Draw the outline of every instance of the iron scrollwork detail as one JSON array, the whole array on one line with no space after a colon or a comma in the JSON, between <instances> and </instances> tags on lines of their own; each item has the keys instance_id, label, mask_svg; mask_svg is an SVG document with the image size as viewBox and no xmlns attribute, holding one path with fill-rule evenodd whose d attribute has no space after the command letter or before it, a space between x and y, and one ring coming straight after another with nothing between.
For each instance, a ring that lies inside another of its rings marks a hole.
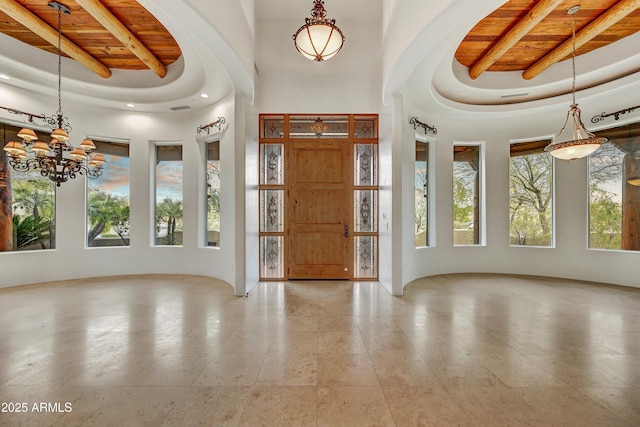
<instances>
[{"instance_id":1,"label":"iron scrollwork detail","mask_svg":"<svg viewBox=\"0 0 640 427\"><path fill-rule=\"evenodd\" d=\"M621 115L632 112L637 109L640 108L640 104L639 106L636 106L617 111L613 113L603 113L599 115L597 115L591 118L591 122L594 123L598 123L606 119L607 117L614 116L614 120L619 120L620 116Z\"/></svg>"},{"instance_id":2,"label":"iron scrollwork detail","mask_svg":"<svg viewBox=\"0 0 640 427\"><path fill-rule=\"evenodd\" d=\"M431 126L418 120L418 118L416 117L412 117L409 121L410 124L413 124L414 128L414 131L418 127L422 127L424 130L425 135L429 132L436 136L437 132L437 129L433 126Z\"/></svg>"}]
</instances>

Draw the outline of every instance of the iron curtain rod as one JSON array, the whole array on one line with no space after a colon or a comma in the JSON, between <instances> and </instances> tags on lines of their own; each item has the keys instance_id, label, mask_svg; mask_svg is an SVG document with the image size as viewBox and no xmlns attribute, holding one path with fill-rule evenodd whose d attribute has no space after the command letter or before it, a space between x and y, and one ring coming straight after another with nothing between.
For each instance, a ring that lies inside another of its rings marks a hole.
<instances>
[{"instance_id":1,"label":"iron curtain rod","mask_svg":"<svg viewBox=\"0 0 640 427\"><path fill-rule=\"evenodd\" d=\"M437 129L433 126L431 126L418 120L418 118L416 117L412 117L409 121L410 124L413 124L414 128L414 130L418 128L416 127L421 127L424 129L425 135L429 132L430 132L434 135L438 134L437 133Z\"/></svg>"},{"instance_id":2,"label":"iron curtain rod","mask_svg":"<svg viewBox=\"0 0 640 427\"><path fill-rule=\"evenodd\" d=\"M208 135L209 133L209 129L214 126L218 128L218 132L219 130L220 132L222 125L226 123L226 121L224 117L219 117L217 120L211 123L204 125L199 126L197 129L197 134L200 134L205 132L205 130Z\"/></svg>"},{"instance_id":3,"label":"iron curtain rod","mask_svg":"<svg viewBox=\"0 0 640 427\"><path fill-rule=\"evenodd\" d=\"M623 114L629 113L639 108L640 108L640 104L639 106L636 106L617 111L613 113L609 113L609 114L603 112L602 114L592 117L591 121L592 123L596 123L600 122L604 120L608 117L613 116L615 120L619 120L619 116Z\"/></svg>"},{"instance_id":4,"label":"iron curtain rod","mask_svg":"<svg viewBox=\"0 0 640 427\"><path fill-rule=\"evenodd\" d=\"M19 115L28 116L28 122L30 123L34 123L34 118L36 118L40 120L46 121L46 116L43 114L39 114L41 115L25 112L17 109L0 106L0 110L1 109L5 110L12 114Z\"/></svg>"}]
</instances>

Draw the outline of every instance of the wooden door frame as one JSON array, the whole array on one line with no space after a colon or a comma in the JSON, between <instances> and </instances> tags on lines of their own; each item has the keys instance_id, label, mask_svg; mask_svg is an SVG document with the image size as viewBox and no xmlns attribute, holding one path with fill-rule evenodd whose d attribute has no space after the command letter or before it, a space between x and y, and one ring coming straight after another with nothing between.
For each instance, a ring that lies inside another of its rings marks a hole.
<instances>
[{"instance_id":1,"label":"wooden door frame","mask_svg":"<svg viewBox=\"0 0 640 427\"><path fill-rule=\"evenodd\" d=\"M370 189L376 192L376 202L379 197L379 183L364 185L355 185L355 168L356 144L375 145L375 156L379 154L378 146L379 142L379 115L375 113L353 114L304 114L261 113L258 118L259 140L259 157L258 168L260 177L260 169L263 161L262 152L262 146L266 144L274 144L281 145L284 164L283 173L285 183L272 185L259 181L258 188L259 198L264 190L283 190L283 220L284 226L282 232L264 232L259 228L259 239L260 243L259 254L260 281L289 281L288 273L289 239L291 228L289 220L290 216L289 210L291 185L285 174L290 160L290 141L313 142L319 142L317 138L301 138L291 137L291 117L319 118L338 117L343 117L347 119L348 127L348 136L344 138L322 138L320 140L337 142L347 144L349 156L348 166L349 193L348 201L349 215L348 219L349 231L349 242L348 246L349 262L349 281L365 281L378 280L379 254L379 218L377 218L377 227L374 231L357 233L355 229L355 190L366 190ZM282 249L284 253L281 277L263 277L262 271L263 251L262 238L279 237L284 240ZM370 236L376 240L374 259L375 270L376 274L371 277L356 277L356 237ZM372 123L372 127L364 129L368 119ZM379 167L379 162L375 161L375 168L376 177ZM355 127L356 122L364 125L356 131ZM375 209L374 215L379 216L379 209ZM258 220L261 221L262 213L258 213ZM364 136L367 132L371 132L371 136ZM262 205L260 199L258 205L260 210ZM271 121L271 125L267 126L267 121Z\"/></svg>"}]
</instances>

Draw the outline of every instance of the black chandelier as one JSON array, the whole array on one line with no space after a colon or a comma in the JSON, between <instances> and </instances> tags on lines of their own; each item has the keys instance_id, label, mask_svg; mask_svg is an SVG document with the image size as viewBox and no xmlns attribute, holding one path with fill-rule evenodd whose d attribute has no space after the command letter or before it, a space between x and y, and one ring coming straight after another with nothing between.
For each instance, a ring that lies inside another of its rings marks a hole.
<instances>
[{"instance_id":1,"label":"black chandelier","mask_svg":"<svg viewBox=\"0 0 640 427\"><path fill-rule=\"evenodd\" d=\"M10 155L9 163L14 170L21 172L32 170L38 170L43 177L47 177L58 186L70 179L76 178L78 174L85 175L91 178L97 178L103 174L103 165L107 162L102 154L96 154L90 157L88 153L96 148L94 142L87 138L81 142L79 147L75 148L71 145L69 134L72 128L62 111L61 102L61 14L70 14L70 8L56 1L52 1L47 4L58 12L58 71L58 109L54 115L49 117L29 115L31 120L35 118L43 120L54 131L49 135L53 138L49 144L37 140L38 138L34 130L24 127L17 135L22 142L10 141L2 148Z\"/></svg>"}]
</instances>

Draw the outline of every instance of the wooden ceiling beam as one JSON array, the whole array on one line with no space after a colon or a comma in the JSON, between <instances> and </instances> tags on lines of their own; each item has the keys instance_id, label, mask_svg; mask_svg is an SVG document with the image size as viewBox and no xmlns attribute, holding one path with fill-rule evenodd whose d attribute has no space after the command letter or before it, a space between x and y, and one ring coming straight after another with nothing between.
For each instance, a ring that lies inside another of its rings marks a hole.
<instances>
[{"instance_id":1,"label":"wooden ceiling beam","mask_svg":"<svg viewBox=\"0 0 640 427\"><path fill-rule=\"evenodd\" d=\"M56 47L58 46L58 31L16 1L12 0L4 0L0 2L0 9L9 16L36 34L49 43ZM108 78L112 75L110 69L77 45L62 35L60 38L61 51L85 66L103 78Z\"/></svg>"},{"instance_id":2,"label":"wooden ceiling beam","mask_svg":"<svg viewBox=\"0 0 640 427\"><path fill-rule=\"evenodd\" d=\"M560 4L564 1L562 0L542 0L537 3L514 27L510 30L485 54L471 67L469 74L470 78L474 80L490 67L512 47L517 43Z\"/></svg>"},{"instance_id":3,"label":"wooden ceiling beam","mask_svg":"<svg viewBox=\"0 0 640 427\"><path fill-rule=\"evenodd\" d=\"M149 51L147 47L98 0L76 0L77 3L123 44L158 76L164 78L167 73L167 69L155 55Z\"/></svg>"},{"instance_id":4,"label":"wooden ceiling beam","mask_svg":"<svg viewBox=\"0 0 640 427\"><path fill-rule=\"evenodd\" d=\"M620 1L582 28L576 35L575 45L577 49L640 7L640 0L620 0ZM552 65L556 63L571 53L573 49L572 37L570 37L557 47L548 53L535 63L524 71L522 77L527 80L534 78Z\"/></svg>"}]
</instances>

